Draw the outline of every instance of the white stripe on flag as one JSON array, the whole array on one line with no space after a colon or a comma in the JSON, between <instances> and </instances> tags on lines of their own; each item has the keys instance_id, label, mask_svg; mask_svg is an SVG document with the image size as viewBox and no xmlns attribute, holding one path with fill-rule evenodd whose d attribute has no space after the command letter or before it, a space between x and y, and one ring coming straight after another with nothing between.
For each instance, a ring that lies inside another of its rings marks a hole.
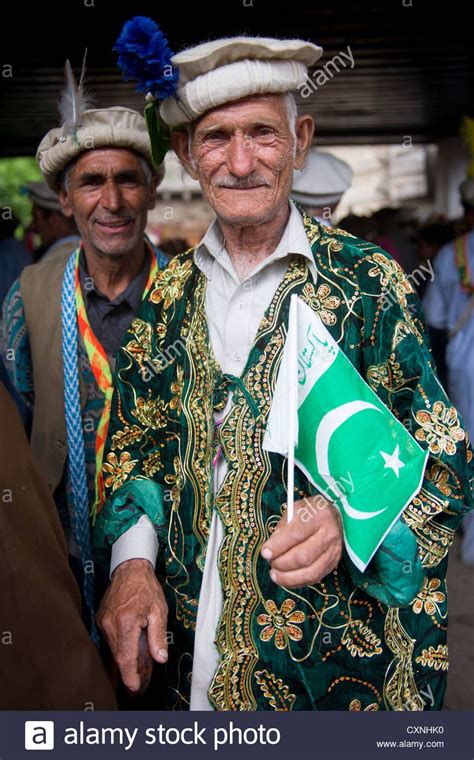
<instances>
[{"instance_id":1,"label":"white stripe on flag","mask_svg":"<svg viewBox=\"0 0 474 760\"><path fill-rule=\"evenodd\" d=\"M290 301L289 319L287 339L288 347L288 454L287 491L287 519L288 523L292 521L294 513L294 452L297 438L298 385L295 381L297 374L298 332L297 324L298 302L298 296L293 294Z\"/></svg>"}]
</instances>

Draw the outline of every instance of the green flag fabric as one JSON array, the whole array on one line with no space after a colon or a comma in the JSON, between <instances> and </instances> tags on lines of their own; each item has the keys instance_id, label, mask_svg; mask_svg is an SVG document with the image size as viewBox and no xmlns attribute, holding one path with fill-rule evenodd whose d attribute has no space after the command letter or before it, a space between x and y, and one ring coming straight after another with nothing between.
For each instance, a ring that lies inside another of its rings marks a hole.
<instances>
[{"instance_id":1,"label":"green flag fabric","mask_svg":"<svg viewBox=\"0 0 474 760\"><path fill-rule=\"evenodd\" d=\"M326 498L336 504L342 517L345 544L350 557L359 570L364 571L393 524L420 489L428 455L371 389L338 346L318 316L295 295L291 301L289 329L271 408L264 443L265 449L287 456L291 445L295 446L295 463ZM297 415L294 425L295 441L289 441L289 414Z\"/></svg>"}]
</instances>

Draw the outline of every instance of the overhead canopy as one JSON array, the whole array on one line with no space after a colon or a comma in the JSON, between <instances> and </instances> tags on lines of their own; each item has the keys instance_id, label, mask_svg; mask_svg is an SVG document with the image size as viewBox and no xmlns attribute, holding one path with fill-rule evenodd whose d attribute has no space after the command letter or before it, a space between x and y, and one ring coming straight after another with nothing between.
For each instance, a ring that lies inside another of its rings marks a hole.
<instances>
[{"instance_id":1,"label":"overhead canopy","mask_svg":"<svg viewBox=\"0 0 474 760\"><path fill-rule=\"evenodd\" d=\"M148 15L159 22L175 52L187 45L212 38L243 33L306 38L324 46L325 52L312 73L309 97L299 99L300 107L314 116L319 143L350 143L401 142L408 137L413 141L428 141L457 134L462 115L474 113L473 35L468 6L457 0L439 4L424 0L357 0L349 3L336 0L287 0L278 4L264 0L224 0L218 4L136 2L114 3L92 0L70 3L52 0L45 4L37 3L28 8L22 3L9 4L2 12L2 54L0 62L0 156L32 155L45 131L58 124L57 101L63 82L64 59L69 58L75 70L79 71L84 51L88 47L88 89L94 94L96 107L123 105L142 110L145 100L134 92L133 84L124 82L116 66L116 54L111 50L124 22L135 14Z\"/></svg>"}]
</instances>

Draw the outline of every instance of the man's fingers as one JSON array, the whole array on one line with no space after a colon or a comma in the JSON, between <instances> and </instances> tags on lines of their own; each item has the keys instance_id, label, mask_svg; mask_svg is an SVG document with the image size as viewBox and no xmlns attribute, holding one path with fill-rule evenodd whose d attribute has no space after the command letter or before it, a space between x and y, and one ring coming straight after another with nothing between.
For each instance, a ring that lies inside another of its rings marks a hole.
<instances>
[{"instance_id":1,"label":"man's fingers","mask_svg":"<svg viewBox=\"0 0 474 760\"><path fill-rule=\"evenodd\" d=\"M323 529L320 529L300 544L295 546L271 561L271 565L272 569L285 572L309 567L325 553L331 541Z\"/></svg>"},{"instance_id":2,"label":"man's fingers","mask_svg":"<svg viewBox=\"0 0 474 760\"><path fill-rule=\"evenodd\" d=\"M305 522L296 514L293 520L288 525L285 518L283 523L262 546L262 556L266 559L271 560L283 554L293 547L305 541L315 530L315 521L311 519Z\"/></svg>"},{"instance_id":3,"label":"man's fingers","mask_svg":"<svg viewBox=\"0 0 474 760\"><path fill-rule=\"evenodd\" d=\"M269 572L273 583L290 588L296 588L319 583L324 577L334 570L338 563L340 554L331 548L326 552L311 565L307 567L289 571L278 571L273 569Z\"/></svg>"},{"instance_id":4,"label":"man's fingers","mask_svg":"<svg viewBox=\"0 0 474 760\"><path fill-rule=\"evenodd\" d=\"M153 609L149 616L147 632L148 640L148 645L153 658L158 662L162 664L168 660L167 624L167 610L166 603L161 601L153 606Z\"/></svg>"},{"instance_id":5,"label":"man's fingers","mask_svg":"<svg viewBox=\"0 0 474 760\"><path fill-rule=\"evenodd\" d=\"M119 668L123 682L131 691L138 691L140 687L140 676L138 672L138 656L139 640L141 628L137 625L132 628L128 628L125 635L124 629L111 647L113 656Z\"/></svg>"}]
</instances>

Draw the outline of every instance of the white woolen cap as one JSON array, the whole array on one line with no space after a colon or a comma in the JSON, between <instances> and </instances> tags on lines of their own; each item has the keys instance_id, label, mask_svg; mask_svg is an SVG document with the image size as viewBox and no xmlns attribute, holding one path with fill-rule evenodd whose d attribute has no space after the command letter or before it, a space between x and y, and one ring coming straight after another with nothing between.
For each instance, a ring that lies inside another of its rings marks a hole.
<instances>
[{"instance_id":1,"label":"white woolen cap","mask_svg":"<svg viewBox=\"0 0 474 760\"><path fill-rule=\"evenodd\" d=\"M164 174L164 169L159 170L155 168L152 160L149 136L144 117L134 110L120 107L114 107L103 109L88 109L82 114L80 125L74 135L65 135L62 128L51 129L43 138L38 148L36 156L45 181L52 190L59 191L59 181L60 175L67 165L83 152L100 148L123 148L131 150L142 156L148 163L152 172L162 178Z\"/></svg>"},{"instance_id":2,"label":"white woolen cap","mask_svg":"<svg viewBox=\"0 0 474 760\"><path fill-rule=\"evenodd\" d=\"M345 192L351 185L353 174L351 167L345 162L328 153L313 148L308 155L304 167L300 170L294 170L293 187L290 197L304 205L320 207L337 203Z\"/></svg>"},{"instance_id":3,"label":"white woolen cap","mask_svg":"<svg viewBox=\"0 0 474 760\"><path fill-rule=\"evenodd\" d=\"M192 122L210 109L257 94L276 94L294 91L307 80L307 68L322 56L322 48L310 42L295 39L281 40L270 38L234 37L204 43L175 54L171 60L173 66L178 66L179 80L176 96L165 99L160 106L160 117L171 127Z\"/></svg>"}]
</instances>

